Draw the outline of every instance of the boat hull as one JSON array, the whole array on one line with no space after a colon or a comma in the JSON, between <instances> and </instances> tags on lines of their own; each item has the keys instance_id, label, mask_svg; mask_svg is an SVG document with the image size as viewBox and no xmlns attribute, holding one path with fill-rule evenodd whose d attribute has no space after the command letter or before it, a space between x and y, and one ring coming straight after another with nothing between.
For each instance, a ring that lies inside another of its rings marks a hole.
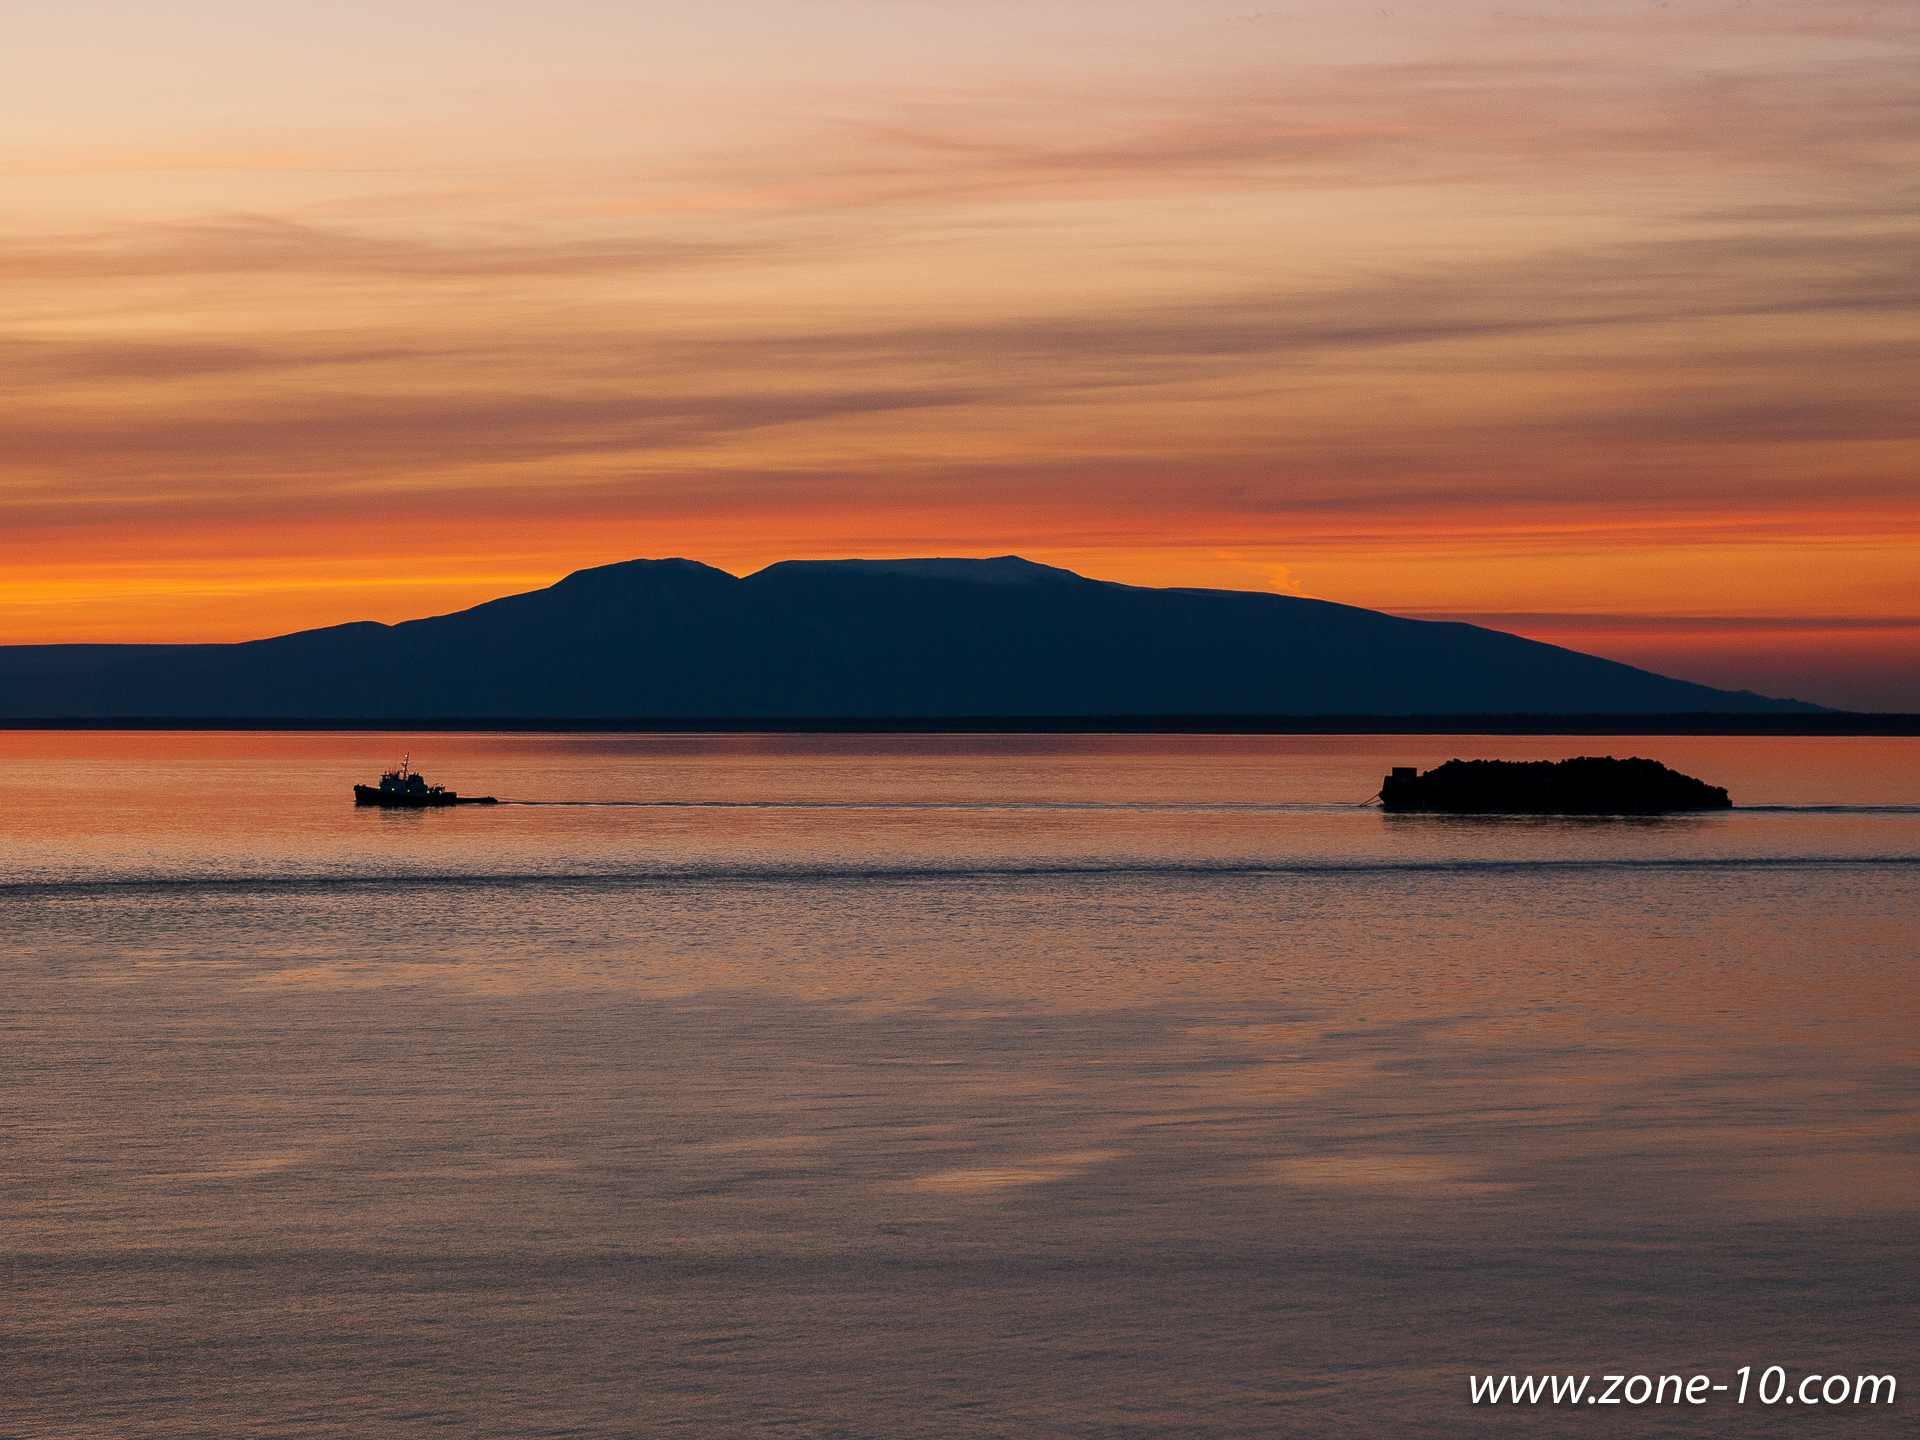
<instances>
[{"instance_id":1,"label":"boat hull","mask_svg":"<svg viewBox=\"0 0 1920 1440\"><path fill-rule=\"evenodd\" d=\"M436 794L413 794L382 790L376 787L355 784L354 791L356 805L389 808L438 808L459 805L498 803L495 797L462 797L449 791Z\"/></svg>"}]
</instances>

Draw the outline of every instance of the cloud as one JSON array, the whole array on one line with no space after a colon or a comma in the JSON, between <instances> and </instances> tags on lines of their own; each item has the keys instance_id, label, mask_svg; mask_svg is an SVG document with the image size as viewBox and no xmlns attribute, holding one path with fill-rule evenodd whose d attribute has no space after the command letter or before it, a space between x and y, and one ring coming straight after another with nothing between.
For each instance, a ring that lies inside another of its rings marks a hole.
<instances>
[{"instance_id":1,"label":"cloud","mask_svg":"<svg viewBox=\"0 0 1920 1440\"><path fill-rule=\"evenodd\" d=\"M378 235L341 226L305 223L267 215L212 216L195 222L127 226L99 232L13 239L0 243L0 278L14 282L126 280L174 276L249 276L301 274L396 281L458 281L569 277L588 278L710 265L779 253L774 243L637 237L508 242L480 237L436 240Z\"/></svg>"},{"instance_id":2,"label":"cloud","mask_svg":"<svg viewBox=\"0 0 1920 1440\"><path fill-rule=\"evenodd\" d=\"M847 423L917 411L933 429L977 434L982 414L998 415L1000 461L1019 468L1052 462L1016 415L1093 416L1117 407L1164 406L1161 464L1182 456L1232 469L1263 445L1342 471L1336 452L1370 456L1383 440L1416 447L1434 494L1446 493L1447 449L1469 444L1510 472L1540 446L1652 444L1699 447L1910 440L1920 426L1920 402L1896 379L1920 362L1912 318L1920 309L1920 236L1898 226L1828 234L1811 225L1781 225L1561 249L1167 303L1110 303L1092 311L969 315L822 327L818 313L765 314L723 327L671 317L569 315L547 327L438 316L218 341L208 336L11 339L3 347L13 402L0 426L16 465L54 470L110 463L172 474L326 477L359 487L370 474L560 459L692 455L751 432L835 425L850 468L863 444ZM1354 404L1398 384L1435 397L1403 423L1381 415L1356 436ZM440 256L448 273L479 274L489 259ZM1571 389L1542 396L1533 390L1558 371ZM1224 434L1211 410L1223 405L1243 418ZM1316 392L1313 406L1289 406L1296 389ZM340 243L348 262L378 247ZM138 482L89 485L101 495ZM1326 385L1348 396L1329 406Z\"/></svg>"},{"instance_id":3,"label":"cloud","mask_svg":"<svg viewBox=\"0 0 1920 1440\"><path fill-rule=\"evenodd\" d=\"M1910 175L1920 131L1920 99L1910 82L1911 51L1898 45L1880 51L1773 56L1706 66L1641 50L1600 59L1583 58L1574 47L1492 60L1462 56L1387 63L1307 63L1266 58L1184 74L1132 75L1119 87L1108 77L944 90L914 87L789 102L813 132L773 174L713 154L700 165L709 178L773 205L836 209L1101 193L1179 193L1200 188L1329 187L1563 182L1575 175L1588 187L1611 187L1679 174L1739 172Z\"/></svg>"}]
</instances>

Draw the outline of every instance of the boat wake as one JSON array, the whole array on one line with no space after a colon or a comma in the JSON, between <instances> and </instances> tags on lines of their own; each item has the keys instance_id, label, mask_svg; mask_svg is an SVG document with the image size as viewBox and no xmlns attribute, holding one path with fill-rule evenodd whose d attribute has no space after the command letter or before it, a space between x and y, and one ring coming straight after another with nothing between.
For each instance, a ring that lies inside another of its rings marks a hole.
<instances>
[{"instance_id":1,"label":"boat wake","mask_svg":"<svg viewBox=\"0 0 1920 1440\"><path fill-rule=\"evenodd\" d=\"M245 893L424 888L461 890L751 884L887 883L1048 880L1261 879L1327 880L1441 876L1544 878L1616 874L1768 872L1920 869L1920 855L1888 856L1806 856L1505 860L1268 862L1255 860L1202 862L1146 860L1101 862L979 863L875 865L838 863L688 864L559 871L331 873L264 875L160 875L22 880L0 883L0 901L42 896L172 891Z\"/></svg>"}]
</instances>

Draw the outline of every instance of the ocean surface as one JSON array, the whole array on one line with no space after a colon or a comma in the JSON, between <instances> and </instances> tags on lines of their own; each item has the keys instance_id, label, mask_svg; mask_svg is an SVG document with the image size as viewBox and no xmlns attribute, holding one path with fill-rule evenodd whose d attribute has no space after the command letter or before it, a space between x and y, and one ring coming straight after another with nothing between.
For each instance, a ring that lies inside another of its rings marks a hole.
<instances>
[{"instance_id":1,"label":"ocean surface","mask_svg":"<svg viewBox=\"0 0 1920 1440\"><path fill-rule=\"evenodd\" d=\"M135 1436L1158 1436L1910 1433L1920 1362L1920 740L1685 737L569 736L0 733L0 1437ZM1363 804L1395 763L1645 754L1732 791L1734 811L1643 820L1389 815ZM1739 1403L1473 1404L1469 1375L1708 1375L1719 1384L1778 1364L1786 1376L1896 1374L1893 1404ZM349 792L409 751L431 780L512 803L429 812L355 809Z\"/></svg>"}]
</instances>

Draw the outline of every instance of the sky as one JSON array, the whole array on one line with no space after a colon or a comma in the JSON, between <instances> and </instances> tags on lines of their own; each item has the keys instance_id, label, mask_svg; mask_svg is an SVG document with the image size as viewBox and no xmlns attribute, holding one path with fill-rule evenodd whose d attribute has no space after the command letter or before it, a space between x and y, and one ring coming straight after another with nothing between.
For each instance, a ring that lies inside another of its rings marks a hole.
<instances>
[{"instance_id":1,"label":"sky","mask_svg":"<svg viewBox=\"0 0 1920 1440\"><path fill-rule=\"evenodd\" d=\"M335 623L441 614L617 559L682 555L743 574L780 559L1013 554L1128 583L1277 590L1425 618L1468 619L1703 682L1863 709L1920 709L1920 10L1908 0L1533 0L1529 3L798 0L136 3L20 0L1 54L1 643L228 641Z\"/></svg>"}]
</instances>

